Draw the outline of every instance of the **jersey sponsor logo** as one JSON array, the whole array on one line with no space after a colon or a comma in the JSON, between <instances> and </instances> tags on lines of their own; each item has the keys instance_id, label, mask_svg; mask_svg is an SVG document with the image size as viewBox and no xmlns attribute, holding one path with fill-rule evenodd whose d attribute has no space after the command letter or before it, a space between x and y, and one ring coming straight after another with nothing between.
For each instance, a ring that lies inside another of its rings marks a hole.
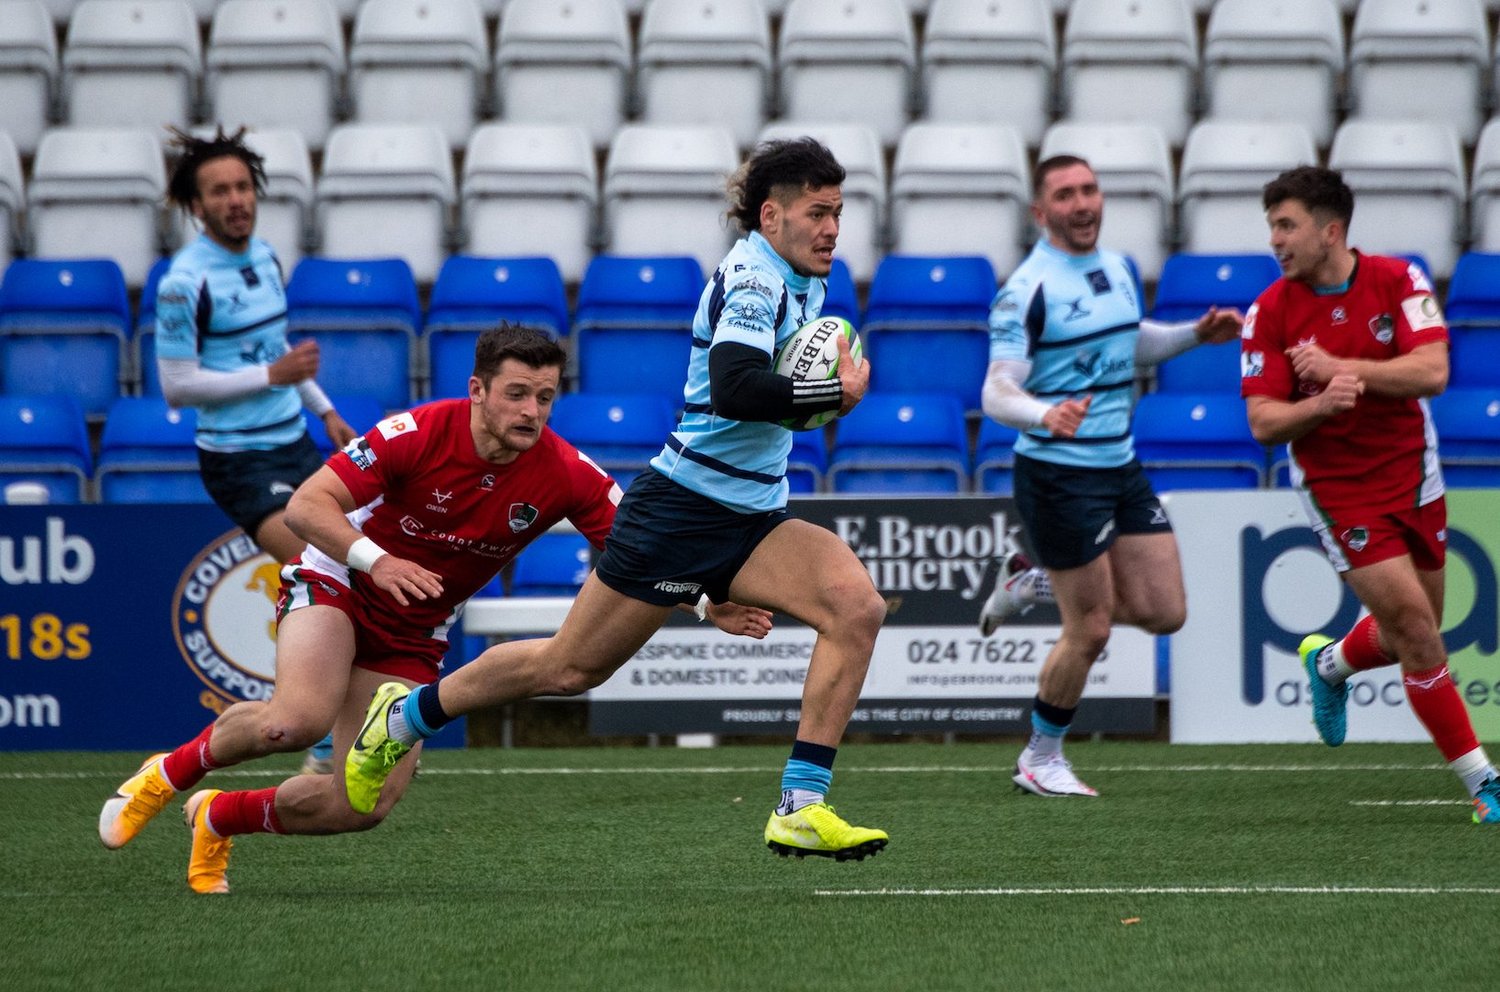
<instances>
[{"instance_id":1,"label":"jersey sponsor logo","mask_svg":"<svg viewBox=\"0 0 1500 992\"><path fill-rule=\"evenodd\" d=\"M1358 526L1347 529L1340 534L1340 541L1352 551L1359 552L1365 549L1369 542L1369 532L1367 528L1362 526Z\"/></svg>"},{"instance_id":2,"label":"jersey sponsor logo","mask_svg":"<svg viewBox=\"0 0 1500 992\"><path fill-rule=\"evenodd\" d=\"M413 537L419 536L425 532L426 528L425 524L408 514L402 517L399 524L404 533Z\"/></svg>"},{"instance_id":3,"label":"jersey sponsor logo","mask_svg":"<svg viewBox=\"0 0 1500 992\"><path fill-rule=\"evenodd\" d=\"M1372 334L1380 344L1389 344L1393 338L1395 325L1393 317L1388 313L1383 313L1369 320L1369 327Z\"/></svg>"},{"instance_id":4,"label":"jersey sponsor logo","mask_svg":"<svg viewBox=\"0 0 1500 992\"><path fill-rule=\"evenodd\" d=\"M752 293L765 297L767 301L771 300L773 295L772 289L753 275L741 281L737 281L732 287L734 291Z\"/></svg>"},{"instance_id":5,"label":"jersey sponsor logo","mask_svg":"<svg viewBox=\"0 0 1500 992\"><path fill-rule=\"evenodd\" d=\"M260 286L260 279L253 266L246 266L238 270L247 288L254 288Z\"/></svg>"},{"instance_id":6,"label":"jersey sponsor logo","mask_svg":"<svg viewBox=\"0 0 1500 992\"><path fill-rule=\"evenodd\" d=\"M362 471L368 470L379 458L372 449L364 436L358 436L346 444L341 450L348 456L355 467Z\"/></svg>"},{"instance_id":7,"label":"jersey sponsor logo","mask_svg":"<svg viewBox=\"0 0 1500 992\"><path fill-rule=\"evenodd\" d=\"M510 505L508 524L513 533L519 533L527 529L535 522L539 515L539 509L529 503L517 502Z\"/></svg>"},{"instance_id":8,"label":"jersey sponsor logo","mask_svg":"<svg viewBox=\"0 0 1500 992\"><path fill-rule=\"evenodd\" d=\"M1445 322L1441 309L1435 298L1429 293L1406 298L1402 303L1402 309L1408 323L1415 332L1444 326Z\"/></svg>"},{"instance_id":9,"label":"jersey sponsor logo","mask_svg":"<svg viewBox=\"0 0 1500 992\"><path fill-rule=\"evenodd\" d=\"M1407 275L1413 291L1421 293L1433 293L1433 286L1427 275L1417 263L1410 263L1407 269Z\"/></svg>"},{"instance_id":10,"label":"jersey sponsor logo","mask_svg":"<svg viewBox=\"0 0 1500 992\"><path fill-rule=\"evenodd\" d=\"M764 321L768 322L772 315L769 307L753 302L743 302L727 307L727 320L733 322L737 320L747 322L754 325Z\"/></svg>"},{"instance_id":11,"label":"jersey sponsor logo","mask_svg":"<svg viewBox=\"0 0 1500 992\"><path fill-rule=\"evenodd\" d=\"M173 597L172 624L175 641L187 666L212 692L201 697L211 709L242 700L262 701L270 697L274 685L275 665L276 610L280 588L280 565L237 528L212 541L184 569Z\"/></svg>"},{"instance_id":12,"label":"jersey sponsor logo","mask_svg":"<svg viewBox=\"0 0 1500 992\"><path fill-rule=\"evenodd\" d=\"M444 504L453 497L452 491L444 492L434 489L432 494L434 498L434 502L426 504L426 508L435 512L441 513L445 513L449 512Z\"/></svg>"},{"instance_id":13,"label":"jersey sponsor logo","mask_svg":"<svg viewBox=\"0 0 1500 992\"><path fill-rule=\"evenodd\" d=\"M1341 325L1347 322L1347 312L1343 306L1337 306L1331 311L1330 320L1331 324L1335 326Z\"/></svg>"},{"instance_id":14,"label":"jersey sponsor logo","mask_svg":"<svg viewBox=\"0 0 1500 992\"><path fill-rule=\"evenodd\" d=\"M1103 269L1088 271L1086 278L1094 295L1106 295L1111 291L1111 287L1108 276Z\"/></svg>"},{"instance_id":15,"label":"jersey sponsor logo","mask_svg":"<svg viewBox=\"0 0 1500 992\"><path fill-rule=\"evenodd\" d=\"M1062 301L1069 309L1062 319L1067 322L1083 319L1091 315L1091 311L1087 309L1083 306L1083 296L1070 301Z\"/></svg>"},{"instance_id":16,"label":"jersey sponsor logo","mask_svg":"<svg viewBox=\"0 0 1500 992\"><path fill-rule=\"evenodd\" d=\"M658 590L672 594L695 594L700 592L702 587L699 583L662 580L655 584L654 588Z\"/></svg>"},{"instance_id":17,"label":"jersey sponsor logo","mask_svg":"<svg viewBox=\"0 0 1500 992\"><path fill-rule=\"evenodd\" d=\"M291 495L295 490L295 485L282 481L273 481L269 487L269 492L273 495Z\"/></svg>"},{"instance_id":18,"label":"jersey sponsor logo","mask_svg":"<svg viewBox=\"0 0 1500 992\"><path fill-rule=\"evenodd\" d=\"M1241 359L1241 372L1242 378L1257 378L1263 376L1265 363L1264 353L1259 351L1242 352Z\"/></svg>"},{"instance_id":19,"label":"jersey sponsor logo","mask_svg":"<svg viewBox=\"0 0 1500 992\"><path fill-rule=\"evenodd\" d=\"M492 491L495 483L495 475L487 473L480 479L479 488L486 491Z\"/></svg>"},{"instance_id":20,"label":"jersey sponsor logo","mask_svg":"<svg viewBox=\"0 0 1500 992\"><path fill-rule=\"evenodd\" d=\"M390 440L403 434L413 432L418 429L411 412L404 412L378 422L376 428L383 438Z\"/></svg>"},{"instance_id":21,"label":"jersey sponsor logo","mask_svg":"<svg viewBox=\"0 0 1500 992\"><path fill-rule=\"evenodd\" d=\"M1245 315L1241 333L1242 339L1249 339L1253 338L1255 331L1255 325L1259 310L1259 303L1253 303Z\"/></svg>"}]
</instances>

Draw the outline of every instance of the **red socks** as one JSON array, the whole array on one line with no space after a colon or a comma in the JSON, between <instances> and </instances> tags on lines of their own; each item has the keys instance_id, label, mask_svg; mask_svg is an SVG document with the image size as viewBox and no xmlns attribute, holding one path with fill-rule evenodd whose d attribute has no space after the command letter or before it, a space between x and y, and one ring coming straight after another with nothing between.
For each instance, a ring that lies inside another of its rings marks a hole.
<instances>
[{"instance_id":1,"label":"red socks","mask_svg":"<svg viewBox=\"0 0 1500 992\"><path fill-rule=\"evenodd\" d=\"M212 830L220 837L257 832L282 833L283 829L275 812L275 797L278 786L253 791L223 792L211 799L207 817Z\"/></svg>"},{"instance_id":2,"label":"red socks","mask_svg":"<svg viewBox=\"0 0 1500 992\"><path fill-rule=\"evenodd\" d=\"M163 770L169 782L176 791L183 792L197 784L212 770L221 766L215 761L208 745L214 724L210 724L196 737L167 755L163 760Z\"/></svg>"},{"instance_id":3,"label":"red socks","mask_svg":"<svg viewBox=\"0 0 1500 992\"><path fill-rule=\"evenodd\" d=\"M1403 674L1403 684L1412 709L1426 728L1446 760L1451 762L1477 748L1478 744L1466 709L1455 688L1447 664L1429 670Z\"/></svg>"},{"instance_id":4,"label":"red socks","mask_svg":"<svg viewBox=\"0 0 1500 992\"><path fill-rule=\"evenodd\" d=\"M1342 641L1341 646L1345 662L1357 672L1396 664L1397 659L1390 657L1381 650L1378 635L1378 625L1373 615L1366 615L1360 619Z\"/></svg>"}]
</instances>

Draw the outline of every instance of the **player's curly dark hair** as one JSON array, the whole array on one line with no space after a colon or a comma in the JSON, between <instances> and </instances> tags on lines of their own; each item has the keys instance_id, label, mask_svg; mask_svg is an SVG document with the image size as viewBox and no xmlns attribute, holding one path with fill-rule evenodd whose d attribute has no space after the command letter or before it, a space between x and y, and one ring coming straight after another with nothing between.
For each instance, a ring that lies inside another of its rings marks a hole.
<instances>
[{"instance_id":1,"label":"player's curly dark hair","mask_svg":"<svg viewBox=\"0 0 1500 992\"><path fill-rule=\"evenodd\" d=\"M760 208L770 197L786 203L806 190L841 185L847 173L828 148L813 138L805 136L800 138L764 142L756 147L750 157L728 180L727 190L730 207L726 214L746 233L760 229Z\"/></svg>"},{"instance_id":2,"label":"player's curly dark hair","mask_svg":"<svg viewBox=\"0 0 1500 992\"><path fill-rule=\"evenodd\" d=\"M208 161L226 156L237 158L247 166L257 196L264 193L266 179L263 157L252 150L243 140L247 128L241 127L232 133L226 133L222 125L218 125L212 138L199 138L178 128L170 128L172 136L171 145L178 152L167 186L167 196L170 201L185 210L191 210L192 201L198 198L198 169Z\"/></svg>"},{"instance_id":3,"label":"player's curly dark hair","mask_svg":"<svg viewBox=\"0 0 1500 992\"><path fill-rule=\"evenodd\" d=\"M555 367L562 371L566 363L566 353L554 338L540 328L501 320L497 326L487 329L480 334L476 345L473 375L487 385L506 359L514 359L532 368Z\"/></svg>"},{"instance_id":4,"label":"player's curly dark hair","mask_svg":"<svg viewBox=\"0 0 1500 992\"><path fill-rule=\"evenodd\" d=\"M1092 166L1086 159L1076 155L1068 154L1057 154L1044 159L1037 164L1033 174L1033 198L1039 197L1044 187L1047 176L1052 172L1072 166L1081 165L1088 168L1092 171Z\"/></svg>"},{"instance_id":5,"label":"player's curly dark hair","mask_svg":"<svg viewBox=\"0 0 1500 992\"><path fill-rule=\"evenodd\" d=\"M1347 232L1354 208L1354 193L1344 181L1341 172L1319 166L1303 165L1284 171L1263 187L1263 206L1267 211L1287 200L1298 200L1322 222L1337 218Z\"/></svg>"}]
</instances>

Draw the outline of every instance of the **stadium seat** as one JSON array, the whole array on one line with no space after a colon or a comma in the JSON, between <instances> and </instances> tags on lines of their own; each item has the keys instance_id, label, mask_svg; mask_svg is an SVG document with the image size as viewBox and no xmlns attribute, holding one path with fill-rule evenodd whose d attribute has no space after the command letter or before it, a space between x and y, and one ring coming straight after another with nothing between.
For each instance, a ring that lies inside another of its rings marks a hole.
<instances>
[{"instance_id":1,"label":"stadium seat","mask_svg":"<svg viewBox=\"0 0 1500 992\"><path fill-rule=\"evenodd\" d=\"M1212 306L1238 309L1244 314L1260 293L1280 276L1279 266L1271 255L1205 255L1179 254L1169 257L1161 274L1150 316L1156 320L1172 322L1194 320ZM1227 343L1197 346L1157 366L1157 388L1162 391L1192 393L1221 392L1237 396L1240 382L1240 349L1238 339Z\"/></svg>"},{"instance_id":2,"label":"stadium seat","mask_svg":"<svg viewBox=\"0 0 1500 992\"><path fill-rule=\"evenodd\" d=\"M1329 0L1301 0L1297 2L1267 3L1263 0L1218 0L1209 16L1203 52L1203 93L1206 104L1205 118L1219 121L1302 124L1319 147L1326 147L1331 140L1339 107L1340 81L1345 65L1343 27L1338 8Z\"/></svg>"},{"instance_id":3,"label":"stadium seat","mask_svg":"<svg viewBox=\"0 0 1500 992\"><path fill-rule=\"evenodd\" d=\"M1157 492L1193 489L1237 489L1262 487L1266 471L1266 452L1250 432L1244 404L1237 392L1193 393L1160 392L1143 395L1136 406L1134 421L1135 452Z\"/></svg>"},{"instance_id":4,"label":"stadium seat","mask_svg":"<svg viewBox=\"0 0 1500 992\"><path fill-rule=\"evenodd\" d=\"M842 188L843 205L837 254L848 265L852 278L858 283L868 283L886 246L887 175L884 156L877 131L860 124L781 121L767 124L757 141L794 139L806 135L824 143L848 174Z\"/></svg>"},{"instance_id":5,"label":"stadium seat","mask_svg":"<svg viewBox=\"0 0 1500 992\"><path fill-rule=\"evenodd\" d=\"M34 153L41 135L51 117L53 96L59 71L56 35L50 14L39 0L0 0L0 134L8 133L17 147L28 156Z\"/></svg>"},{"instance_id":6,"label":"stadium seat","mask_svg":"<svg viewBox=\"0 0 1500 992\"><path fill-rule=\"evenodd\" d=\"M385 409L405 409L420 393L421 366L412 360L417 331L421 321L417 292L410 268L402 259L341 260L307 257L300 263L287 284L288 332L293 338L310 337L318 341L320 351L319 382L335 392L349 391L357 383L360 392L376 397Z\"/></svg>"},{"instance_id":7,"label":"stadium seat","mask_svg":"<svg viewBox=\"0 0 1500 992\"><path fill-rule=\"evenodd\" d=\"M1493 67L1486 15L1481 0L1363 0L1358 6L1350 36L1348 88L1353 117L1377 120L1409 119L1448 124L1465 144L1475 141L1489 94Z\"/></svg>"},{"instance_id":8,"label":"stadium seat","mask_svg":"<svg viewBox=\"0 0 1500 992\"><path fill-rule=\"evenodd\" d=\"M554 259L568 284L578 284L594 248L598 205L598 174L590 138L581 126L565 124L500 124L483 124L472 133L464 158L460 210L469 254L496 257L548 255Z\"/></svg>"},{"instance_id":9,"label":"stadium seat","mask_svg":"<svg viewBox=\"0 0 1500 992\"><path fill-rule=\"evenodd\" d=\"M624 119L632 64L630 34L625 11L617 0L509 0L499 23L495 45L494 98L502 119L511 122L575 124L584 128L594 146L604 147Z\"/></svg>"},{"instance_id":10,"label":"stadium seat","mask_svg":"<svg viewBox=\"0 0 1500 992\"><path fill-rule=\"evenodd\" d=\"M1183 250L1195 253L1258 253L1268 250L1269 232L1262 203L1263 186L1286 169L1319 161L1313 136L1303 124L1292 122L1242 122L1202 120L1189 131L1182 158L1178 193Z\"/></svg>"},{"instance_id":11,"label":"stadium seat","mask_svg":"<svg viewBox=\"0 0 1500 992\"><path fill-rule=\"evenodd\" d=\"M365 0L356 15L349 57L349 88L355 119L363 123L417 123L438 126L453 149L463 148L480 114L490 60L483 18L475 0Z\"/></svg>"},{"instance_id":12,"label":"stadium seat","mask_svg":"<svg viewBox=\"0 0 1500 992\"><path fill-rule=\"evenodd\" d=\"M196 410L170 408L161 397L125 397L116 401L105 420L96 473L99 500L104 503L212 503L202 483L195 439Z\"/></svg>"},{"instance_id":13,"label":"stadium seat","mask_svg":"<svg viewBox=\"0 0 1500 992\"><path fill-rule=\"evenodd\" d=\"M639 34L636 85L643 123L676 125L718 125L729 129L738 147L747 147L765 122L770 98L771 60L769 22L759 0L653 0L645 8Z\"/></svg>"},{"instance_id":14,"label":"stadium seat","mask_svg":"<svg viewBox=\"0 0 1500 992\"><path fill-rule=\"evenodd\" d=\"M17 147L7 132L0 128L0 272L9 263L21 241L21 222L25 212L24 187L21 164Z\"/></svg>"},{"instance_id":15,"label":"stadium seat","mask_svg":"<svg viewBox=\"0 0 1500 992\"><path fill-rule=\"evenodd\" d=\"M569 327L565 284L555 263L548 257L489 258L453 255L445 261L432 290L423 336L426 342L431 396L435 398L465 396L474 363L474 348L480 333L504 319L546 329L554 338L567 335Z\"/></svg>"},{"instance_id":16,"label":"stadium seat","mask_svg":"<svg viewBox=\"0 0 1500 992\"><path fill-rule=\"evenodd\" d=\"M1452 488L1500 488L1500 388L1493 384L1487 387L1451 388L1429 401L1429 408L1439 441L1439 453L1445 484Z\"/></svg>"},{"instance_id":17,"label":"stadium seat","mask_svg":"<svg viewBox=\"0 0 1500 992\"><path fill-rule=\"evenodd\" d=\"M836 421L836 434L829 461L828 486L832 493L925 494L952 494L968 490L968 444L962 404L949 394L919 393L880 393L872 391L848 414Z\"/></svg>"},{"instance_id":18,"label":"stadium seat","mask_svg":"<svg viewBox=\"0 0 1500 992\"><path fill-rule=\"evenodd\" d=\"M317 211L321 254L331 258L404 257L419 284L432 283L449 246L450 212L457 201L452 160L444 134L432 125L353 124L336 127L328 138L317 189Z\"/></svg>"},{"instance_id":19,"label":"stadium seat","mask_svg":"<svg viewBox=\"0 0 1500 992\"><path fill-rule=\"evenodd\" d=\"M737 235L725 215L725 183L741 163L735 142L729 130L715 125L688 126L630 124L620 127L610 144L603 180L603 224L605 252L617 255L642 255L685 254L694 256L704 271L714 270Z\"/></svg>"},{"instance_id":20,"label":"stadium seat","mask_svg":"<svg viewBox=\"0 0 1500 992\"><path fill-rule=\"evenodd\" d=\"M1455 132L1448 124L1425 120L1379 121L1361 119L1346 121L1336 133L1327 165L1342 172L1345 181L1355 192L1357 207L1350 226L1350 243L1370 252L1393 254L1421 252L1437 278L1444 281L1451 274L1463 237L1467 200L1463 152Z\"/></svg>"},{"instance_id":21,"label":"stadium seat","mask_svg":"<svg viewBox=\"0 0 1500 992\"><path fill-rule=\"evenodd\" d=\"M820 493L823 489L828 466L828 455L824 428L793 432L792 448L788 456L787 477L790 493L796 495L808 495Z\"/></svg>"},{"instance_id":22,"label":"stadium seat","mask_svg":"<svg viewBox=\"0 0 1500 992\"><path fill-rule=\"evenodd\" d=\"M1028 218L1031 199L1030 174L1025 143L1019 131L1006 125L915 123L905 130L898 145L892 170L890 199L892 251L909 255L985 255L996 271L1010 272L1021 260L1024 241L1033 228Z\"/></svg>"},{"instance_id":23,"label":"stadium seat","mask_svg":"<svg viewBox=\"0 0 1500 992\"><path fill-rule=\"evenodd\" d=\"M580 388L586 392L643 392L669 396L680 406L690 351L692 323L704 285L703 273L696 260L688 256L630 257L599 255L592 259L579 290L574 316L575 351L578 357Z\"/></svg>"},{"instance_id":24,"label":"stadium seat","mask_svg":"<svg viewBox=\"0 0 1500 992\"><path fill-rule=\"evenodd\" d=\"M1500 116L1489 121L1481 131L1474 151L1470 200L1470 230L1473 250L1487 252L1500 252Z\"/></svg>"},{"instance_id":25,"label":"stadium seat","mask_svg":"<svg viewBox=\"0 0 1500 992\"><path fill-rule=\"evenodd\" d=\"M834 258L827 281L824 304L820 316L842 317L858 329L861 321L857 290L847 264L840 258Z\"/></svg>"},{"instance_id":26,"label":"stadium seat","mask_svg":"<svg viewBox=\"0 0 1500 992\"><path fill-rule=\"evenodd\" d=\"M73 126L160 128L164 123L184 127L194 118L198 86L202 71L202 56L197 16L185 0L82 0L70 16L65 47L62 52L62 94L65 120Z\"/></svg>"},{"instance_id":27,"label":"stadium seat","mask_svg":"<svg viewBox=\"0 0 1500 992\"><path fill-rule=\"evenodd\" d=\"M205 94L214 121L243 123L253 128L292 128L300 133L311 151L321 152L337 115L346 65L344 38L338 9L328 0L223 0L214 12L206 57Z\"/></svg>"},{"instance_id":28,"label":"stadium seat","mask_svg":"<svg viewBox=\"0 0 1500 992\"><path fill-rule=\"evenodd\" d=\"M147 128L55 128L44 133L34 160L27 195L31 252L34 257L61 259L107 257L119 263L129 287L140 287L153 263L171 243L162 207L167 182L162 150L157 134Z\"/></svg>"},{"instance_id":29,"label":"stadium seat","mask_svg":"<svg viewBox=\"0 0 1500 992\"><path fill-rule=\"evenodd\" d=\"M974 487L976 492L994 495L1010 495L1013 491L1014 452L1013 447L1018 435L1017 430L986 417L981 420L974 454Z\"/></svg>"},{"instance_id":30,"label":"stadium seat","mask_svg":"<svg viewBox=\"0 0 1500 992\"><path fill-rule=\"evenodd\" d=\"M1171 146L1181 146L1193 117L1197 80L1198 52L1196 26L1186 0L1154 0L1148 4L1135 0L1074 0L1068 11L1062 46L1061 100L1064 116L1070 120L1101 124L1136 122L1156 126Z\"/></svg>"},{"instance_id":31,"label":"stadium seat","mask_svg":"<svg viewBox=\"0 0 1500 992\"><path fill-rule=\"evenodd\" d=\"M46 487L49 502L68 504L83 502L89 497L92 461L85 417L75 400L62 394L32 396L0 393L0 487L23 481L38 483Z\"/></svg>"},{"instance_id":32,"label":"stadium seat","mask_svg":"<svg viewBox=\"0 0 1500 992\"><path fill-rule=\"evenodd\" d=\"M983 256L932 257L892 255L884 257L872 281L861 334L872 361L871 389L888 393L944 393L959 400L966 412L979 410L980 390L989 361L988 311L997 291L995 270Z\"/></svg>"},{"instance_id":33,"label":"stadium seat","mask_svg":"<svg viewBox=\"0 0 1500 992\"><path fill-rule=\"evenodd\" d=\"M315 190L309 150L301 132L292 128L268 128L246 132L244 142L256 153L262 156L267 188L257 199L256 235L269 243L275 252L284 273L293 271L302 257L310 236L314 205Z\"/></svg>"},{"instance_id":34,"label":"stadium seat","mask_svg":"<svg viewBox=\"0 0 1500 992\"><path fill-rule=\"evenodd\" d=\"M927 12L921 58L923 104L922 119L933 122L1001 124L1016 128L1028 146L1037 146L1050 119L1055 97L1054 80L1057 58L1057 46L1052 14L1044 0L933 0Z\"/></svg>"},{"instance_id":35,"label":"stadium seat","mask_svg":"<svg viewBox=\"0 0 1500 992\"><path fill-rule=\"evenodd\" d=\"M837 4L819 0L791 0L782 18L777 62L782 117L791 121L835 121L872 127L883 146L893 146L911 115L916 57L912 18L902 0L846 0Z\"/></svg>"},{"instance_id":36,"label":"stadium seat","mask_svg":"<svg viewBox=\"0 0 1500 992\"><path fill-rule=\"evenodd\" d=\"M141 396L162 396L162 391L155 357L156 301L159 283L172 261L170 257L161 257L150 269L140 297L133 338L130 343L130 366L132 377Z\"/></svg>"},{"instance_id":37,"label":"stadium seat","mask_svg":"<svg viewBox=\"0 0 1500 992\"><path fill-rule=\"evenodd\" d=\"M9 264L0 286L0 392L40 396L62 394L73 398L87 416L101 419L129 379L127 344L130 326L130 313L125 284L117 264L107 259L50 260L18 259Z\"/></svg>"},{"instance_id":38,"label":"stadium seat","mask_svg":"<svg viewBox=\"0 0 1500 992\"><path fill-rule=\"evenodd\" d=\"M676 428L678 404L665 395L630 392L581 392L558 395L549 423L552 429L607 472L624 488L660 453L669 434Z\"/></svg>"},{"instance_id":39,"label":"stadium seat","mask_svg":"<svg viewBox=\"0 0 1500 992\"><path fill-rule=\"evenodd\" d=\"M366 433L387 415L388 411L376 396L358 393L343 393L328 396L338 413L358 434ZM311 438L324 458L332 455L335 447L321 418L304 409L303 414Z\"/></svg>"},{"instance_id":40,"label":"stadium seat","mask_svg":"<svg viewBox=\"0 0 1500 992\"><path fill-rule=\"evenodd\" d=\"M516 557L511 576L511 595L519 597L574 596L582 586L592 568L592 549L585 536L575 533L547 533L538 537Z\"/></svg>"},{"instance_id":41,"label":"stadium seat","mask_svg":"<svg viewBox=\"0 0 1500 992\"><path fill-rule=\"evenodd\" d=\"M1469 252L1459 258L1449 284L1447 300L1444 308L1451 339L1450 387L1500 387L1500 254Z\"/></svg>"},{"instance_id":42,"label":"stadium seat","mask_svg":"<svg viewBox=\"0 0 1500 992\"><path fill-rule=\"evenodd\" d=\"M1166 139L1155 126L1143 123L1095 124L1067 121L1051 126L1043 139L1039 160L1059 154L1079 155L1091 163L1106 198L1105 228L1100 243L1133 259L1142 278L1151 283L1158 279L1172 235L1172 214L1175 197L1170 154Z\"/></svg>"}]
</instances>

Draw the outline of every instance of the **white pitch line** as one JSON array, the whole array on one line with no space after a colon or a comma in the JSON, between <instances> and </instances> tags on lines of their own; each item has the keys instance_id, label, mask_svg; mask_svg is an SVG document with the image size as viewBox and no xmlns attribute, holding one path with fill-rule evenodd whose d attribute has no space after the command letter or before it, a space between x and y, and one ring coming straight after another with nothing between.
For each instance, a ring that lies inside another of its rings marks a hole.
<instances>
[{"instance_id":1,"label":"white pitch line","mask_svg":"<svg viewBox=\"0 0 1500 992\"><path fill-rule=\"evenodd\" d=\"M1500 888L1431 886L1403 887L1325 886L1096 886L1092 887L1036 887L937 889L896 889L892 888L840 890L822 889L813 891L815 895L834 897L931 897L954 896L1064 896L1219 895L1454 895L1459 894L1500 895Z\"/></svg>"},{"instance_id":2,"label":"white pitch line","mask_svg":"<svg viewBox=\"0 0 1500 992\"><path fill-rule=\"evenodd\" d=\"M1440 799L1422 799L1420 800L1350 800L1349 804L1354 806L1373 807L1411 807L1434 806L1471 806L1472 802L1468 800Z\"/></svg>"}]
</instances>

